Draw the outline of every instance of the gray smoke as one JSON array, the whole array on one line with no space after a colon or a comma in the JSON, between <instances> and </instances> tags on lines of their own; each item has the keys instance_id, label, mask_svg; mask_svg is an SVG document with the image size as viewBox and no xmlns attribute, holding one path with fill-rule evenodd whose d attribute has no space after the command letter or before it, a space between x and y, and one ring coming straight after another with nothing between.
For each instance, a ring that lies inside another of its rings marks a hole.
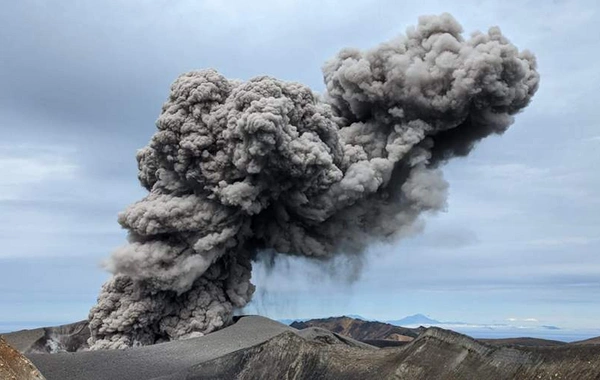
<instances>
[{"instance_id":1,"label":"gray smoke","mask_svg":"<svg viewBox=\"0 0 600 380\"><path fill-rule=\"evenodd\" d=\"M103 287L97 303L90 312L91 349L120 348L199 336L230 324L234 309L244 307L252 298L251 263L260 250L325 260L339 254L359 254L373 240L394 239L408 233L422 212L444 209L448 187L439 168L450 157L466 155L477 141L489 135L503 133L513 121L513 116L527 105L537 88L539 79L534 56L527 51L520 52L495 28L463 40L461 27L450 14L420 18L418 27L408 29L407 34L367 51L344 49L322 68L327 91L322 99L303 85L263 76L245 82L229 80L213 70L194 71L180 76L172 86L150 143L138 152L139 180L150 194L121 213L118 222L129 231L128 243L114 252L107 266L114 275Z\"/></svg>"}]
</instances>

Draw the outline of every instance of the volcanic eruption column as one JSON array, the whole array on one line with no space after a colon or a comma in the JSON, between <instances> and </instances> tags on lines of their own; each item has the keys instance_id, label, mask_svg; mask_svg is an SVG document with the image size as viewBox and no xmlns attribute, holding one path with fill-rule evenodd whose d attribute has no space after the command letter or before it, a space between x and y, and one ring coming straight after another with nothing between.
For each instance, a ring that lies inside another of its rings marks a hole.
<instances>
[{"instance_id":1,"label":"volcanic eruption column","mask_svg":"<svg viewBox=\"0 0 600 380\"><path fill-rule=\"evenodd\" d=\"M322 99L305 86L264 76L246 82L229 80L213 70L192 71L179 77L172 86L149 145L138 151L139 180L150 194L118 215L119 223L129 231L128 243L114 252L106 265L114 275L102 288L97 304L90 310L91 349L122 348L202 335L230 324L233 310L247 304L252 296L251 261L260 250L324 260L342 253L360 253L370 241L396 238L408 232L421 213L444 208L448 186L439 168L449 158L466 155L477 141L489 135L503 133L513 121L513 116L527 105L538 87L535 57L528 51L519 52L495 27L464 40L461 26L448 14L420 18L417 28L408 28L407 34L367 51L346 48L322 67L327 90Z\"/></svg>"}]
</instances>

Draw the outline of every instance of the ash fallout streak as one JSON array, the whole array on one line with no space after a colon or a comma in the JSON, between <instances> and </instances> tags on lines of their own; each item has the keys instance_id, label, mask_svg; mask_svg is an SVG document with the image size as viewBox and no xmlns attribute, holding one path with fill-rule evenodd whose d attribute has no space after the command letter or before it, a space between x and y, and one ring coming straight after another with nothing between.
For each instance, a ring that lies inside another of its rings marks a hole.
<instances>
[{"instance_id":1,"label":"ash fallout streak","mask_svg":"<svg viewBox=\"0 0 600 380\"><path fill-rule=\"evenodd\" d=\"M418 25L400 37L366 51L346 48L322 67L327 91L321 98L305 86L264 76L245 81L229 80L212 69L185 73L176 80L156 125L158 129L147 146L138 151L139 181L150 193L118 215L119 223L129 231L128 243L113 253L106 266L115 275L103 286L96 305L90 310L91 349L122 348L202 335L229 325L234 309L247 305L255 289L250 280L253 257L261 250L325 260L339 254L360 254L371 241L396 239L411 231L411 226L423 212L441 210L445 205L448 186L439 167L449 158L467 155L477 141L491 134L501 134L513 123L513 116L527 105L538 87L535 57L528 51L519 52L496 28L464 38L461 27L450 14L420 17Z\"/></svg>"}]
</instances>

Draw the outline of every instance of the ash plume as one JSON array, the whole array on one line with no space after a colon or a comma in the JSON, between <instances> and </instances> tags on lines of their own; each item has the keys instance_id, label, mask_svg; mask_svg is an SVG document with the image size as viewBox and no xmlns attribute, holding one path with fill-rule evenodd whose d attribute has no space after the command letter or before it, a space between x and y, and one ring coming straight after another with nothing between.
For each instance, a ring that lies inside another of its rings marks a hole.
<instances>
[{"instance_id":1,"label":"ash plume","mask_svg":"<svg viewBox=\"0 0 600 380\"><path fill-rule=\"evenodd\" d=\"M338 254L359 254L371 241L396 239L409 232L421 213L444 209L448 185L442 176L441 165L452 157L466 155L479 140L491 134L502 134L535 93L539 80L534 56L527 51L520 52L495 28L463 39L461 27L451 15L420 17L418 25L400 37L367 51L346 48L322 67L327 91L321 98L305 86L265 76L254 78L246 82L229 80L212 69L185 73L175 81L157 123L157 130L147 146L138 151L139 180L150 194L118 215L119 223L129 231L128 243L114 252L106 266L114 275L103 287L97 303L90 312L91 349L122 348L202 335L229 325L234 309L244 307L251 299L255 286L250 283L252 262L258 252L268 250L277 254L300 255L324 261Z\"/></svg>"}]
</instances>

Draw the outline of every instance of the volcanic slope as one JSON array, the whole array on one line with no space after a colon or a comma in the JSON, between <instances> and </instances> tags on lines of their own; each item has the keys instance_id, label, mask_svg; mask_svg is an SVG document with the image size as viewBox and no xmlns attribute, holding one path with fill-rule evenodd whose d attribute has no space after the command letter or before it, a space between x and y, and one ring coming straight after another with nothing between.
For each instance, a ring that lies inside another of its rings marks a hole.
<instances>
[{"instance_id":1,"label":"volcanic slope","mask_svg":"<svg viewBox=\"0 0 600 380\"><path fill-rule=\"evenodd\" d=\"M414 380L437 379L524 379L596 379L600 377L600 348L591 346L547 347L494 347L476 341L470 338L450 331L437 328L430 328L406 346L365 351L354 347L328 345L321 342L307 341L290 332L284 333L260 345L228 354L222 357L200 364L189 371L185 377L174 377L164 378L169 380L188 379L294 379L320 379L325 380L350 379L409 379Z\"/></svg>"},{"instance_id":2,"label":"volcanic slope","mask_svg":"<svg viewBox=\"0 0 600 380\"><path fill-rule=\"evenodd\" d=\"M460 334L438 328L426 328L417 338L401 347L377 348L320 328L312 327L300 331L263 317L248 316L241 318L232 326L202 337L128 349L50 354L28 354L31 360L49 380L106 380L110 379L133 380L256 379L363 379L367 378L388 379L528 379L550 378L555 379L600 379L600 345L567 345L552 347L493 346L475 340Z\"/></svg>"}]
</instances>

